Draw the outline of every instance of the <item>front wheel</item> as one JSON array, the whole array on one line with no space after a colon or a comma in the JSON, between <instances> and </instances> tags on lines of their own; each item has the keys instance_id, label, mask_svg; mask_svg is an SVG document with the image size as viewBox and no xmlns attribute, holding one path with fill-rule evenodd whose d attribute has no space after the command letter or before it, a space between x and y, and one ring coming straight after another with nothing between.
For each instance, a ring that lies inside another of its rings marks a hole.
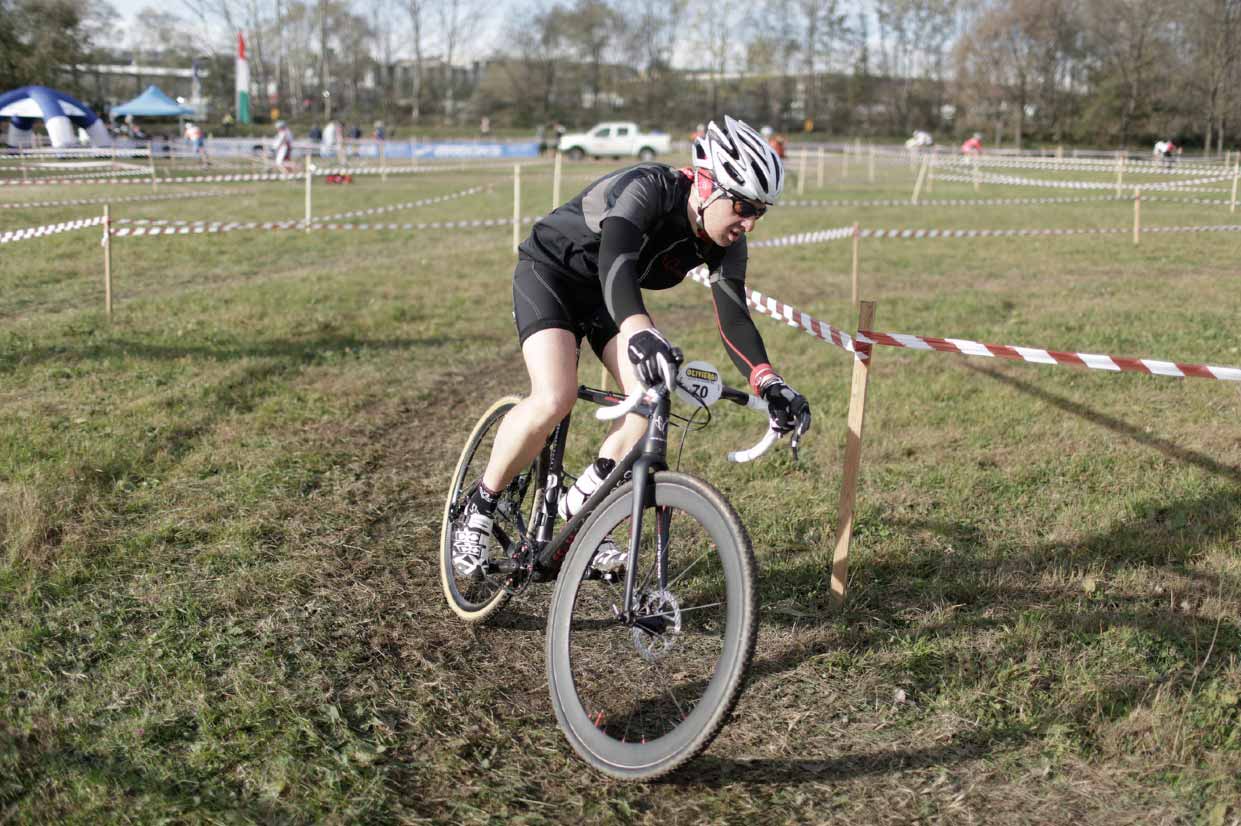
<instances>
[{"instance_id":1,"label":"front wheel","mask_svg":"<svg viewBox=\"0 0 1241 826\"><path fill-rule=\"evenodd\" d=\"M643 147L639 152L638 156L640 161L645 162L650 162L654 160L656 156L655 151L649 147Z\"/></svg>"},{"instance_id":2,"label":"front wheel","mask_svg":"<svg viewBox=\"0 0 1241 826\"><path fill-rule=\"evenodd\" d=\"M550 608L546 641L550 696L560 725L576 752L600 772L623 780L647 780L670 772L705 749L720 730L739 697L755 645L756 627L755 565L750 540L735 511L719 492L704 481L678 473L663 472L653 475L653 494L643 514L638 551L632 623L623 622L624 576L601 577L589 568L596 549L606 538L627 549L631 530L632 481L605 498L583 529L563 566Z\"/></svg>"},{"instance_id":3,"label":"front wheel","mask_svg":"<svg viewBox=\"0 0 1241 826\"><path fill-rule=\"evenodd\" d=\"M509 395L497 401L478 420L466 441L450 483L442 522L439 566L442 589L449 606L460 618L472 623L481 623L505 606L511 594L508 584L513 571L503 569L497 564L511 560L524 536L526 525L522 516L533 512L539 493L537 461L518 475L501 494L496 509L489 559L465 576L460 573L453 566L452 536L454 523L458 521L485 468L502 418L522 399Z\"/></svg>"}]
</instances>

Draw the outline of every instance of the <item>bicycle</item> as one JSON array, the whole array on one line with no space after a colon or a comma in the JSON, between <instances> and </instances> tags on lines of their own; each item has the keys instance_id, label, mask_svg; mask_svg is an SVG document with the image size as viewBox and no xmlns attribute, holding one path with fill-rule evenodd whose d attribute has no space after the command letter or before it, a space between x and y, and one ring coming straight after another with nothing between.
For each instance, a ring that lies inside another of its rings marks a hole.
<instances>
[{"instance_id":1,"label":"bicycle","mask_svg":"<svg viewBox=\"0 0 1241 826\"><path fill-rule=\"evenodd\" d=\"M452 478L441 531L440 574L445 597L455 614L471 623L484 622L534 582L557 580L547 620L546 647L549 690L559 724L576 752L598 771L623 780L648 780L672 771L702 752L716 736L738 700L755 645L757 620L753 547L742 522L726 498L706 481L668 469L666 458L672 395L662 386L638 391L626 398L581 385L577 398L602 406L595 416L608 421L633 412L648 419L646 434L557 532L557 498L563 494L563 461L571 414L556 426L539 456L502 491L496 510L492 556L467 577L459 577L452 564L452 528L476 486L500 421L520 398L503 397L481 416L468 438ZM766 402L723 384L716 369L703 362L686 363L677 350L677 394L706 410L721 398L766 415ZM627 562L620 572L604 573L591 568L595 551L606 538L629 550ZM770 427L756 446L727 454L731 461L748 462L765 453L780 435ZM793 454L809 423L808 417L792 433ZM695 418L678 417L689 430Z\"/></svg>"}]
</instances>

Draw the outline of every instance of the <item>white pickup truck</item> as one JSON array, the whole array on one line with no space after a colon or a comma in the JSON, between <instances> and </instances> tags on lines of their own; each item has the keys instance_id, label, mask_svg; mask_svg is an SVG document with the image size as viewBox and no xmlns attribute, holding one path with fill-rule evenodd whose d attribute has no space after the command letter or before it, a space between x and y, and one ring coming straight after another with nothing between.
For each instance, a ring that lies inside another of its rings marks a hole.
<instances>
[{"instance_id":1,"label":"white pickup truck","mask_svg":"<svg viewBox=\"0 0 1241 826\"><path fill-rule=\"evenodd\" d=\"M670 152L670 136L663 133L641 133L634 122L605 122L597 125L585 133L564 134L560 139L558 149L572 160L580 160L588 155L597 158L608 156L616 158L635 157L643 161L653 160L657 154Z\"/></svg>"}]
</instances>

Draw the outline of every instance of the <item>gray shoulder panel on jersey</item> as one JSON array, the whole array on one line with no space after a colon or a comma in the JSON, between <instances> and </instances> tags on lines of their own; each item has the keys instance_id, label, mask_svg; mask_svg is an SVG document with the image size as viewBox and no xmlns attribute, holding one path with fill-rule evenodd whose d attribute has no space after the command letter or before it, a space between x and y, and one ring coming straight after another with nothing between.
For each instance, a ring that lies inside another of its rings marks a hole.
<instances>
[{"instance_id":1,"label":"gray shoulder panel on jersey","mask_svg":"<svg viewBox=\"0 0 1241 826\"><path fill-rule=\"evenodd\" d=\"M656 180L643 172L657 165L632 167L602 179L583 196L582 205L584 221L591 232L600 233L603 220L609 217L622 217L642 230L647 229L642 216L649 216L655 198ZM628 178L613 205L609 209L607 197L611 189L622 177Z\"/></svg>"}]
</instances>

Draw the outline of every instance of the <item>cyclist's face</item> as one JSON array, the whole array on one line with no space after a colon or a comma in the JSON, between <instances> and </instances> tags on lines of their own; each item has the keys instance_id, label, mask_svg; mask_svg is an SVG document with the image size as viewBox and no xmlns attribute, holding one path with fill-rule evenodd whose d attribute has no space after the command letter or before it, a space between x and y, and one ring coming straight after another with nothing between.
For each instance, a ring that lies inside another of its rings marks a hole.
<instances>
[{"instance_id":1,"label":"cyclist's face","mask_svg":"<svg viewBox=\"0 0 1241 826\"><path fill-rule=\"evenodd\" d=\"M762 217L755 206L743 201L739 202L720 190L715 190L703 214L704 229L713 242L720 246L729 246L737 241L744 233L752 231L757 221Z\"/></svg>"}]
</instances>

